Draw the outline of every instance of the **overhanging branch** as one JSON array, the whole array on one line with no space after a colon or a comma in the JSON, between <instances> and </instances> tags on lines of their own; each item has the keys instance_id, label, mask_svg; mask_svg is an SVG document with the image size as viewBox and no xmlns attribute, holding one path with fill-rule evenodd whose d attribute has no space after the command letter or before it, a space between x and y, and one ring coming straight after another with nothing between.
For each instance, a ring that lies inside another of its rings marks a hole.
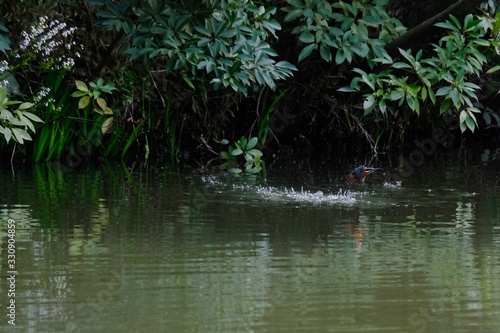
<instances>
[{"instance_id":1,"label":"overhanging branch","mask_svg":"<svg viewBox=\"0 0 500 333\"><path fill-rule=\"evenodd\" d=\"M392 56L394 56L399 48L405 49L405 50L423 42L436 34L432 32L437 28L434 26L437 22L444 21L451 14L452 14L460 19L466 15L474 11L484 0L459 0L442 11L411 29L387 45L385 50Z\"/></svg>"}]
</instances>

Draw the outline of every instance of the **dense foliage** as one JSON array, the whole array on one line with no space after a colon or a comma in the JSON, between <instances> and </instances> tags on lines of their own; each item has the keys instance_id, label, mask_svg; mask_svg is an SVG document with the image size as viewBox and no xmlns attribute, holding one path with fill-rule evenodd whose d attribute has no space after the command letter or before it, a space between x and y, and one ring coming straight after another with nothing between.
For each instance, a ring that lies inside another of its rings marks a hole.
<instances>
[{"instance_id":1,"label":"dense foliage","mask_svg":"<svg viewBox=\"0 0 500 333\"><path fill-rule=\"evenodd\" d=\"M423 131L439 124L442 116L456 117L461 131L449 126L449 134L457 136L460 132L491 129L500 127L500 110L493 106L500 86L498 79L500 17L494 1L487 1L466 16L451 12L436 24L425 42L391 53L390 46L414 31L404 25L410 18L402 15L386 0L354 0L350 1L294 0L262 2L246 0L200 0L186 1L120 0L0 1L0 113L1 151L3 155L22 154L35 160L70 159L73 155L123 157L143 160L150 157L189 158L194 154L218 154L216 145L243 136L256 139L240 139L232 152L239 152L242 142L259 148L259 155L244 154L249 168L259 167L261 150L271 145L282 146L299 137L314 145L319 140L346 138L351 133L362 136L373 150L408 139L407 129L417 127ZM229 152L221 156L229 161L238 156ZM431 18L444 10L429 13Z\"/></svg>"}]
</instances>

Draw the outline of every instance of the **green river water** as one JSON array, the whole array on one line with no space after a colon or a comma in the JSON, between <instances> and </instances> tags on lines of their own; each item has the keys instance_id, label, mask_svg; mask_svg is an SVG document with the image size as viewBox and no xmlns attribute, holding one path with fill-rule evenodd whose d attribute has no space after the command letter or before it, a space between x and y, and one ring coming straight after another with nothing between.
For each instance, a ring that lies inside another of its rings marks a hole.
<instances>
[{"instance_id":1,"label":"green river water","mask_svg":"<svg viewBox=\"0 0 500 333\"><path fill-rule=\"evenodd\" d=\"M209 173L163 169L132 171L119 165L66 172L45 165L13 171L7 165L0 176L1 294L0 332L391 332L500 332L500 157L498 152L486 150L470 155L460 152L425 162L408 175L398 178L397 168L386 162L379 162L387 172L370 176L364 184L347 184L344 177L354 165L289 161L275 163L266 169L266 177L258 180L238 180L219 172ZM15 241L15 260L8 256L12 237ZM15 305L13 322L12 317L12 300Z\"/></svg>"}]
</instances>

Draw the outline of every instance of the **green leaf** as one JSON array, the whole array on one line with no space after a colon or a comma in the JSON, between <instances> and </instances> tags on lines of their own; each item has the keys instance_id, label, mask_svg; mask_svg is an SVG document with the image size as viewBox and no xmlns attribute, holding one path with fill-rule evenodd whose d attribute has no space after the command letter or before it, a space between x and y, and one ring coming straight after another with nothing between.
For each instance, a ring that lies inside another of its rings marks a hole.
<instances>
[{"instance_id":1,"label":"green leaf","mask_svg":"<svg viewBox=\"0 0 500 333\"><path fill-rule=\"evenodd\" d=\"M386 101L387 100L383 99L381 100L380 100L379 104L379 108L382 113L385 114L387 109Z\"/></svg>"},{"instance_id":2,"label":"green leaf","mask_svg":"<svg viewBox=\"0 0 500 333\"><path fill-rule=\"evenodd\" d=\"M408 52L400 48L399 47L399 51L408 62L412 64L414 63L414 59L412 55Z\"/></svg>"},{"instance_id":3,"label":"green leaf","mask_svg":"<svg viewBox=\"0 0 500 333\"><path fill-rule=\"evenodd\" d=\"M489 47L491 44L492 43L488 40L477 38L479 39L475 39L474 38L473 43L484 47Z\"/></svg>"},{"instance_id":4,"label":"green leaf","mask_svg":"<svg viewBox=\"0 0 500 333\"><path fill-rule=\"evenodd\" d=\"M357 92L360 90L353 89L355 88L347 87L343 87L338 89L337 90L337 91L342 92Z\"/></svg>"},{"instance_id":5,"label":"green leaf","mask_svg":"<svg viewBox=\"0 0 500 333\"><path fill-rule=\"evenodd\" d=\"M184 81L188 86L194 90L195 90L195 86L194 85L190 79L184 72L182 75L182 77Z\"/></svg>"},{"instance_id":6,"label":"green leaf","mask_svg":"<svg viewBox=\"0 0 500 333\"><path fill-rule=\"evenodd\" d=\"M11 121L13 117L12 113L8 110L3 108L0 108L0 119L8 121Z\"/></svg>"},{"instance_id":7,"label":"green leaf","mask_svg":"<svg viewBox=\"0 0 500 333\"><path fill-rule=\"evenodd\" d=\"M83 109L87 107L89 105L91 98L90 100L90 96L84 96L79 100L78 107L79 109Z\"/></svg>"},{"instance_id":8,"label":"green leaf","mask_svg":"<svg viewBox=\"0 0 500 333\"><path fill-rule=\"evenodd\" d=\"M458 18L453 15L450 14L450 16L451 22L452 20L455 26L456 27L460 29L461 27L461 23L458 19Z\"/></svg>"},{"instance_id":9,"label":"green leaf","mask_svg":"<svg viewBox=\"0 0 500 333\"><path fill-rule=\"evenodd\" d=\"M433 104L434 106L436 103L436 97L432 89L430 88L431 87L427 88L429 99L430 97L431 101ZM424 88L425 90L425 87Z\"/></svg>"},{"instance_id":10,"label":"green leaf","mask_svg":"<svg viewBox=\"0 0 500 333\"><path fill-rule=\"evenodd\" d=\"M462 124L463 121L464 123L467 117L468 117L468 113L464 110L462 111L461 111L459 119Z\"/></svg>"},{"instance_id":11,"label":"green leaf","mask_svg":"<svg viewBox=\"0 0 500 333\"><path fill-rule=\"evenodd\" d=\"M80 97L84 96L88 94L88 92L85 92L83 91L78 90L74 92L69 96L74 97Z\"/></svg>"},{"instance_id":12,"label":"green leaf","mask_svg":"<svg viewBox=\"0 0 500 333\"><path fill-rule=\"evenodd\" d=\"M87 85L82 81L77 80L75 81L76 87L79 91L85 92L89 92Z\"/></svg>"},{"instance_id":13,"label":"green leaf","mask_svg":"<svg viewBox=\"0 0 500 333\"><path fill-rule=\"evenodd\" d=\"M10 128L6 127L3 132L4 136L5 139L8 144L12 136L12 133Z\"/></svg>"},{"instance_id":14,"label":"green leaf","mask_svg":"<svg viewBox=\"0 0 500 333\"><path fill-rule=\"evenodd\" d=\"M491 74L498 71L499 69L500 71L500 65L495 65L497 66L494 66L487 71L486 70L486 74Z\"/></svg>"},{"instance_id":15,"label":"green leaf","mask_svg":"<svg viewBox=\"0 0 500 333\"><path fill-rule=\"evenodd\" d=\"M465 82L464 85L465 86L469 88L472 88L472 90L481 90L481 87L475 84L476 83L469 82Z\"/></svg>"},{"instance_id":16,"label":"green leaf","mask_svg":"<svg viewBox=\"0 0 500 333\"><path fill-rule=\"evenodd\" d=\"M442 96L447 95L451 92L452 88L453 87L448 86L444 86L444 87L439 88L435 95L438 96Z\"/></svg>"},{"instance_id":17,"label":"green leaf","mask_svg":"<svg viewBox=\"0 0 500 333\"><path fill-rule=\"evenodd\" d=\"M227 152L223 151L221 151L221 155L224 159L228 160L232 160L233 158L234 157Z\"/></svg>"},{"instance_id":18,"label":"green leaf","mask_svg":"<svg viewBox=\"0 0 500 333\"><path fill-rule=\"evenodd\" d=\"M97 97L96 102L103 111L106 109L107 105L106 101L102 98L98 98Z\"/></svg>"},{"instance_id":19,"label":"green leaf","mask_svg":"<svg viewBox=\"0 0 500 333\"><path fill-rule=\"evenodd\" d=\"M339 49L336 54L335 59L335 63L338 64L342 64L345 60L345 54L343 50L341 49Z\"/></svg>"},{"instance_id":20,"label":"green leaf","mask_svg":"<svg viewBox=\"0 0 500 333\"><path fill-rule=\"evenodd\" d=\"M220 142L220 144L225 145L229 144L229 141L226 139L222 139Z\"/></svg>"},{"instance_id":21,"label":"green leaf","mask_svg":"<svg viewBox=\"0 0 500 333\"><path fill-rule=\"evenodd\" d=\"M277 68L284 69L288 71L290 74L292 70L298 71L296 70L298 70L295 65L292 64L286 61L281 61L275 64L276 69Z\"/></svg>"},{"instance_id":22,"label":"green leaf","mask_svg":"<svg viewBox=\"0 0 500 333\"><path fill-rule=\"evenodd\" d=\"M442 114L446 112L450 109L452 102L450 99L446 99L441 103L440 108L440 114Z\"/></svg>"},{"instance_id":23,"label":"green leaf","mask_svg":"<svg viewBox=\"0 0 500 333\"><path fill-rule=\"evenodd\" d=\"M246 137L244 136L243 136L236 142L234 143L238 146L237 147L243 150L245 150L247 146L248 141Z\"/></svg>"},{"instance_id":24,"label":"green leaf","mask_svg":"<svg viewBox=\"0 0 500 333\"><path fill-rule=\"evenodd\" d=\"M253 156L259 156L259 157L263 156L263 154L260 150L256 149L251 149L247 151L249 152L248 153L252 155Z\"/></svg>"},{"instance_id":25,"label":"green leaf","mask_svg":"<svg viewBox=\"0 0 500 333\"><path fill-rule=\"evenodd\" d=\"M465 122L461 122L459 123L460 127L462 133L465 132L466 128L467 129Z\"/></svg>"},{"instance_id":26,"label":"green leaf","mask_svg":"<svg viewBox=\"0 0 500 333\"><path fill-rule=\"evenodd\" d=\"M259 166L251 168L250 168L246 170L248 172L252 174L256 174L260 172L263 169Z\"/></svg>"},{"instance_id":27,"label":"green leaf","mask_svg":"<svg viewBox=\"0 0 500 333\"><path fill-rule=\"evenodd\" d=\"M284 21L287 22L294 20L301 16L302 16L304 10L300 8L289 10L286 9L291 8L293 7L285 7L284 10L288 11L288 13L285 18Z\"/></svg>"},{"instance_id":28,"label":"green leaf","mask_svg":"<svg viewBox=\"0 0 500 333\"><path fill-rule=\"evenodd\" d=\"M29 127L30 130L34 133L36 132L34 127L31 121L27 118L19 111L17 111L18 113L19 119L23 122L25 126Z\"/></svg>"},{"instance_id":29,"label":"green leaf","mask_svg":"<svg viewBox=\"0 0 500 333\"><path fill-rule=\"evenodd\" d=\"M391 67L398 69L406 68L410 68L411 70L412 66L406 63L402 62L397 62L391 65Z\"/></svg>"},{"instance_id":30,"label":"green leaf","mask_svg":"<svg viewBox=\"0 0 500 333\"><path fill-rule=\"evenodd\" d=\"M3 85L5 86L0 87L0 106L4 105L7 99L7 85Z\"/></svg>"},{"instance_id":31,"label":"green leaf","mask_svg":"<svg viewBox=\"0 0 500 333\"><path fill-rule=\"evenodd\" d=\"M485 123L486 126L490 126L492 121L491 118L490 114L487 112L486 111L483 115L483 119Z\"/></svg>"},{"instance_id":32,"label":"green leaf","mask_svg":"<svg viewBox=\"0 0 500 333\"><path fill-rule=\"evenodd\" d=\"M375 85L373 81L372 83L372 81L368 75L364 74L362 74L362 78L363 82L364 82L373 90L375 90Z\"/></svg>"},{"instance_id":33,"label":"green leaf","mask_svg":"<svg viewBox=\"0 0 500 333\"><path fill-rule=\"evenodd\" d=\"M427 98L427 93L428 91L426 87L423 87L421 90L421 98L424 103Z\"/></svg>"},{"instance_id":34,"label":"green leaf","mask_svg":"<svg viewBox=\"0 0 500 333\"><path fill-rule=\"evenodd\" d=\"M21 104L18 108L20 110L25 110L30 108L34 105L33 104L28 102L25 102Z\"/></svg>"},{"instance_id":35,"label":"green leaf","mask_svg":"<svg viewBox=\"0 0 500 333\"><path fill-rule=\"evenodd\" d=\"M211 34L204 26L200 25L195 25L194 28L197 32L205 36L210 37L211 37Z\"/></svg>"},{"instance_id":36,"label":"green leaf","mask_svg":"<svg viewBox=\"0 0 500 333\"><path fill-rule=\"evenodd\" d=\"M451 30L456 30L456 28L453 24L448 21L444 22L439 22L435 24L435 26Z\"/></svg>"},{"instance_id":37,"label":"green leaf","mask_svg":"<svg viewBox=\"0 0 500 333\"><path fill-rule=\"evenodd\" d=\"M243 153L242 149L238 148L234 149L231 153L231 155L236 156L238 156L242 154Z\"/></svg>"},{"instance_id":38,"label":"green leaf","mask_svg":"<svg viewBox=\"0 0 500 333\"><path fill-rule=\"evenodd\" d=\"M246 147L247 150L249 150L253 149L258 142L258 138L256 137L252 137L254 138L251 138Z\"/></svg>"},{"instance_id":39,"label":"green leaf","mask_svg":"<svg viewBox=\"0 0 500 333\"><path fill-rule=\"evenodd\" d=\"M312 33L308 32L304 32L299 36L299 40L302 42L307 44L314 43L315 39L314 35Z\"/></svg>"},{"instance_id":40,"label":"green leaf","mask_svg":"<svg viewBox=\"0 0 500 333\"><path fill-rule=\"evenodd\" d=\"M23 115L28 118L32 120L32 121L39 122L43 123L43 120L39 118L39 117L32 113L26 111L22 113L24 114Z\"/></svg>"},{"instance_id":41,"label":"green leaf","mask_svg":"<svg viewBox=\"0 0 500 333\"><path fill-rule=\"evenodd\" d=\"M308 57L316 47L316 44L311 44L303 48L299 55L298 60L298 62L300 62L304 59Z\"/></svg>"},{"instance_id":42,"label":"green leaf","mask_svg":"<svg viewBox=\"0 0 500 333\"><path fill-rule=\"evenodd\" d=\"M404 92L401 90L392 90L390 93L390 100L394 101L395 100L399 100L404 98Z\"/></svg>"},{"instance_id":43,"label":"green leaf","mask_svg":"<svg viewBox=\"0 0 500 333\"><path fill-rule=\"evenodd\" d=\"M461 107L462 104L460 98L461 95L457 88L453 88L450 93L449 95L451 98L454 105L457 109Z\"/></svg>"},{"instance_id":44,"label":"green leaf","mask_svg":"<svg viewBox=\"0 0 500 333\"><path fill-rule=\"evenodd\" d=\"M240 168L231 168L227 170L230 171L228 172L235 174L239 174L243 172Z\"/></svg>"},{"instance_id":45,"label":"green leaf","mask_svg":"<svg viewBox=\"0 0 500 333\"><path fill-rule=\"evenodd\" d=\"M364 100L363 105L364 110L368 110L370 111L374 108L375 104L375 97L372 95L370 95Z\"/></svg>"},{"instance_id":46,"label":"green leaf","mask_svg":"<svg viewBox=\"0 0 500 333\"><path fill-rule=\"evenodd\" d=\"M107 93L111 93L111 91L116 90L116 88L113 83L109 83L101 87L101 89L102 91Z\"/></svg>"},{"instance_id":47,"label":"green leaf","mask_svg":"<svg viewBox=\"0 0 500 333\"><path fill-rule=\"evenodd\" d=\"M352 61L352 53L349 48L344 48L343 50L345 58L348 62L349 63L353 62Z\"/></svg>"},{"instance_id":48,"label":"green leaf","mask_svg":"<svg viewBox=\"0 0 500 333\"><path fill-rule=\"evenodd\" d=\"M466 119L465 121L467 126L471 131L472 132L474 132L476 126L474 120L476 119L474 119L469 115Z\"/></svg>"},{"instance_id":49,"label":"green leaf","mask_svg":"<svg viewBox=\"0 0 500 333\"><path fill-rule=\"evenodd\" d=\"M408 104L413 111L417 113L417 115L420 115L420 105L418 99L418 98L408 96L407 99Z\"/></svg>"},{"instance_id":50,"label":"green leaf","mask_svg":"<svg viewBox=\"0 0 500 333\"><path fill-rule=\"evenodd\" d=\"M15 140L20 144L24 144L24 140L31 141L32 139L28 132L26 130L18 128L12 128L12 132L14 135Z\"/></svg>"},{"instance_id":51,"label":"green leaf","mask_svg":"<svg viewBox=\"0 0 500 333\"><path fill-rule=\"evenodd\" d=\"M494 17L494 21L492 31L493 29L493 35L495 35L497 36L500 31L500 12L497 11Z\"/></svg>"},{"instance_id":52,"label":"green leaf","mask_svg":"<svg viewBox=\"0 0 500 333\"><path fill-rule=\"evenodd\" d=\"M320 47L320 54L323 59L328 62L331 62L332 60L332 55L330 51L326 46L322 44Z\"/></svg>"},{"instance_id":53,"label":"green leaf","mask_svg":"<svg viewBox=\"0 0 500 333\"><path fill-rule=\"evenodd\" d=\"M102 134L105 134L109 132L113 124L114 117L110 117L104 121L101 127L101 130Z\"/></svg>"}]
</instances>

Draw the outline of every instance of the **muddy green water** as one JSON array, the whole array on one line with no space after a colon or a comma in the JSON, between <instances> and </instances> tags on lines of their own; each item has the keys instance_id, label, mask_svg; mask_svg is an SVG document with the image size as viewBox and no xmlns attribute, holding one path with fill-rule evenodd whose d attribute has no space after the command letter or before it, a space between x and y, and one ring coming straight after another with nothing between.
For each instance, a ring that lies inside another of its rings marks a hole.
<instances>
[{"instance_id":1,"label":"muddy green water","mask_svg":"<svg viewBox=\"0 0 500 333\"><path fill-rule=\"evenodd\" d=\"M286 161L267 168L266 178L256 181L237 181L221 174L202 174L161 169L130 173L118 166L67 173L46 166L12 172L7 165L0 176L1 269L0 332L374 332L500 332L500 156L493 151L484 151L472 157L463 152L425 162L409 176L395 179L389 173L398 174L394 163L379 162L388 172L384 175L372 175L365 184L347 185L343 178L353 165L343 165ZM15 262L9 262L9 221L15 225ZM15 327L8 309L13 299L15 303ZM9 279L12 270L16 271L15 280Z\"/></svg>"}]
</instances>

